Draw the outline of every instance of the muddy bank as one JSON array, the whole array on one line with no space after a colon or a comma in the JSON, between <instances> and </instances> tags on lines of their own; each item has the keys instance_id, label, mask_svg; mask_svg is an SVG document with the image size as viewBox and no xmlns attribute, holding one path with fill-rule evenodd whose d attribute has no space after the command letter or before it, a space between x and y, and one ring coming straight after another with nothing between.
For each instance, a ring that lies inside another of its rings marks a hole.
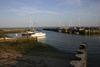
<instances>
[{"instance_id":1,"label":"muddy bank","mask_svg":"<svg viewBox=\"0 0 100 67\"><path fill-rule=\"evenodd\" d=\"M11 65L15 65L17 62L17 60L15 60L19 57L22 57L22 54L19 52L18 52L11 50L3 48L1 48L0 51L0 67L11 67Z\"/></svg>"},{"instance_id":2,"label":"muddy bank","mask_svg":"<svg viewBox=\"0 0 100 67\"><path fill-rule=\"evenodd\" d=\"M34 40L33 42L33 40L23 41L23 40L19 42L11 42L13 41L9 42L0 42L0 67L63 67L61 66L66 67L68 67L71 60L74 59L75 55L74 57L74 54L69 53L65 52L67 53L58 50L50 46L49 46L46 44L39 43Z\"/></svg>"},{"instance_id":3,"label":"muddy bank","mask_svg":"<svg viewBox=\"0 0 100 67\"><path fill-rule=\"evenodd\" d=\"M59 51L53 51L55 52L51 51L45 51L47 52L43 51L31 51L26 53L23 54L23 57L18 58L16 60L19 62L15 65L12 66L17 67L24 67L22 66L29 67L68 67L71 60L74 59L74 54L66 53Z\"/></svg>"}]
</instances>

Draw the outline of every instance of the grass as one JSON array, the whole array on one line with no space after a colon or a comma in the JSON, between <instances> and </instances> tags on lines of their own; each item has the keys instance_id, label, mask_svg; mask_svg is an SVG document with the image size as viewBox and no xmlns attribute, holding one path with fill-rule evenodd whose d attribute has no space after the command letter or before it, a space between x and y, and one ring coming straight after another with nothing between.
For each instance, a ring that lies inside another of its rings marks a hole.
<instances>
[{"instance_id":1,"label":"grass","mask_svg":"<svg viewBox=\"0 0 100 67\"><path fill-rule=\"evenodd\" d=\"M74 54L70 53L66 52L68 53L61 51L60 51L57 49L53 47L46 44L40 43L36 41L36 38L28 38L28 41L27 38L18 38L18 41L15 40L17 39L11 39L7 40L4 42L5 41L0 42L0 49L2 49L2 48L7 50L8 49L9 50L16 51L25 55L37 56L48 57L57 58L61 59L65 59L68 60L66 59L72 60L74 58Z\"/></svg>"},{"instance_id":2,"label":"grass","mask_svg":"<svg viewBox=\"0 0 100 67\"><path fill-rule=\"evenodd\" d=\"M15 39L8 39L4 41L5 40L0 40L0 48L3 48L12 50L17 51L23 53L24 53L30 50L35 51L43 52L44 50L44 52L47 51L56 51L58 50L54 48L50 46L49 46L46 44L40 43L36 41L36 38L27 38L29 39L25 38L17 38L19 39L13 38Z\"/></svg>"},{"instance_id":3,"label":"grass","mask_svg":"<svg viewBox=\"0 0 100 67\"><path fill-rule=\"evenodd\" d=\"M27 31L33 31L35 30L23 29L5 29L4 32L0 32L1 33L6 33L4 34L13 33L19 33Z\"/></svg>"}]
</instances>

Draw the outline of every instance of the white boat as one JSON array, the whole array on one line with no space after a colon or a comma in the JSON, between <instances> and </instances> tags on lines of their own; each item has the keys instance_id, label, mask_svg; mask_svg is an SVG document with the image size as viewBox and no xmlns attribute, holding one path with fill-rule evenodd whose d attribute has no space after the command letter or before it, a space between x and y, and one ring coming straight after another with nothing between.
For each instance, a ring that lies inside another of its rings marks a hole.
<instances>
[{"instance_id":1,"label":"white boat","mask_svg":"<svg viewBox=\"0 0 100 67\"><path fill-rule=\"evenodd\" d=\"M32 37L36 37L45 36L47 34L45 33L40 32L38 33L31 34Z\"/></svg>"},{"instance_id":2,"label":"white boat","mask_svg":"<svg viewBox=\"0 0 100 67\"><path fill-rule=\"evenodd\" d=\"M61 33L63 31L60 29L57 31Z\"/></svg>"},{"instance_id":3,"label":"white boat","mask_svg":"<svg viewBox=\"0 0 100 67\"><path fill-rule=\"evenodd\" d=\"M73 33L78 35L79 33L80 32L75 32Z\"/></svg>"},{"instance_id":4,"label":"white boat","mask_svg":"<svg viewBox=\"0 0 100 67\"><path fill-rule=\"evenodd\" d=\"M46 34L47 33L37 32L33 34L31 34L32 37L36 37L45 36ZM36 15L36 25L37 23L37 13ZM36 31L37 29L37 24L36 26Z\"/></svg>"}]
</instances>

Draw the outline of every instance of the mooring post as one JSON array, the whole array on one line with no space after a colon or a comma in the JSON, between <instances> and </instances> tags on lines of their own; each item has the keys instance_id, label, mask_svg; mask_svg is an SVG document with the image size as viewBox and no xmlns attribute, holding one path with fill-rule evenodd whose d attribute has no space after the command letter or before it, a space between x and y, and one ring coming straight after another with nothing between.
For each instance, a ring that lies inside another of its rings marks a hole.
<instances>
[{"instance_id":1,"label":"mooring post","mask_svg":"<svg viewBox=\"0 0 100 67\"><path fill-rule=\"evenodd\" d=\"M18 37L17 39L18 34L15 34L16 38L16 42L18 42Z\"/></svg>"},{"instance_id":2,"label":"mooring post","mask_svg":"<svg viewBox=\"0 0 100 67\"><path fill-rule=\"evenodd\" d=\"M28 35L27 37L27 42L28 40Z\"/></svg>"},{"instance_id":3,"label":"mooring post","mask_svg":"<svg viewBox=\"0 0 100 67\"><path fill-rule=\"evenodd\" d=\"M4 38L4 43L5 41L5 36Z\"/></svg>"},{"instance_id":4,"label":"mooring post","mask_svg":"<svg viewBox=\"0 0 100 67\"><path fill-rule=\"evenodd\" d=\"M37 38L36 36L36 40L37 42Z\"/></svg>"}]
</instances>

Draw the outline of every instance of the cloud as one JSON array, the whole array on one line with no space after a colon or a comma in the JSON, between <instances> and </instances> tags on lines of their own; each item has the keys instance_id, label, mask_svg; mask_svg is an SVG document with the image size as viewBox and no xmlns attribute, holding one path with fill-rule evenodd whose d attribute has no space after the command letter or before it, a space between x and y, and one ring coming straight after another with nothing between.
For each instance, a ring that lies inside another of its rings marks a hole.
<instances>
[{"instance_id":1,"label":"cloud","mask_svg":"<svg viewBox=\"0 0 100 67\"><path fill-rule=\"evenodd\" d=\"M9 9L4 11L16 12L19 12L20 10L15 8L9 7L7 8Z\"/></svg>"},{"instance_id":2,"label":"cloud","mask_svg":"<svg viewBox=\"0 0 100 67\"><path fill-rule=\"evenodd\" d=\"M81 0L75 0L79 3L81 3Z\"/></svg>"},{"instance_id":3,"label":"cloud","mask_svg":"<svg viewBox=\"0 0 100 67\"><path fill-rule=\"evenodd\" d=\"M18 14L16 15L22 15L35 13L44 13L57 14L56 12L43 10L39 10L35 8L29 7L22 7L18 8L8 7L8 9L2 11L10 12L14 12Z\"/></svg>"},{"instance_id":4,"label":"cloud","mask_svg":"<svg viewBox=\"0 0 100 67\"><path fill-rule=\"evenodd\" d=\"M23 15L35 13L45 13L54 14L58 14L56 12L44 9L44 11L42 8L42 10L38 8L34 7L36 6L31 6L17 1L13 0L12 0L9 2L15 6L10 6L10 5L6 7L5 7L1 10L0 11L11 12L13 12L18 15ZM39 4L43 3L37 0L33 2L37 3L36 4L38 3Z\"/></svg>"},{"instance_id":5,"label":"cloud","mask_svg":"<svg viewBox=\"0 0 100 67\"><path fill-rule=\"evenodd\" d=\"M48 11L43 11L44 13L48 13L57 14L56 12Z\"/></svg>"},{"instance_id":6,"label":"cloud","mask_svg":"<svg viewBox=\"0 0 100 67\"><path fill-rule=\"evenodd\" d=\"M62 0L58 5L58 6L62 6L65 5L63 6L68 5L74 5L72 4L80 5L81 4L81 0Z\"/></svg>"},{"instance_id":7,"label":"cloud","mask_svg":"<svg viewBox=\"0 0 100 67\"><path fill-rule=\"evenodd\" d=\"M27 6L25 4L12 0L11 1L12 3L22 6Z\"/></svg>"}]
</instances>

